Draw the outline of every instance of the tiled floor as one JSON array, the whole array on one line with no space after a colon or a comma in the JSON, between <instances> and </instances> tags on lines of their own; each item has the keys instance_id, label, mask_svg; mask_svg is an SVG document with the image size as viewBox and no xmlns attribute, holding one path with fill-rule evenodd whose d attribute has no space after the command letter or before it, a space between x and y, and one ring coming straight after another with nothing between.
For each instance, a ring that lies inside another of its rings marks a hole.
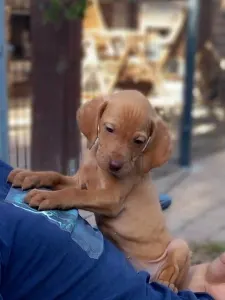
<instances>
[{"instance_id":1,"label":"tiled floor","mask_svg":"<svg viewBox=\"0 0 225 300\"><path fill-rule=\"evenodd\" d=\"M173 204L169 210L165 212L168 225L172 232L177 236L183 237L190 241L206 241L210 240L217 241L225 241L225 195L224 190L225 168L225 150L200 160L190 172L188 176L180 183L171 189L170 194L173 198Z\"/></svg>"}]
</instances>

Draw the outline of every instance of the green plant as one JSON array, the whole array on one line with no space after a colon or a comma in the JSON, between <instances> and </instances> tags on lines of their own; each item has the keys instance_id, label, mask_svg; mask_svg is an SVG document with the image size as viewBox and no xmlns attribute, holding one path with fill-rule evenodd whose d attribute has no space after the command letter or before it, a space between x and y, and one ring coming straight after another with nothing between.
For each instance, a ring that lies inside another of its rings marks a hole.
<instances>
[{"instance_id":1,"label":"green plant","mask_svg":"<svg viewBox=\"0 0 225 300\"><path fill-rule=\"evenodd\" d=\"M195 264L201 263L213 260L214 259L219 255L224 252L225 252L225 242L207 242L202 244L194 243L193 243L190 245L193 253L192 259L192 263Z\"/></svg>"},{"instance_id":2,"label":"green plant","mask_svg":"<svg viewBox=\"0 0 225 300\"><path fill-rule=\"evenodd\" d=\"M46 1L43 7L43 14L44 22L47 23L58 23L63 20L67 20L70 21L83 18L85 13L86 8L88 4L88 0L49 0L47 1Z\"/></svg>"}]
</instances>

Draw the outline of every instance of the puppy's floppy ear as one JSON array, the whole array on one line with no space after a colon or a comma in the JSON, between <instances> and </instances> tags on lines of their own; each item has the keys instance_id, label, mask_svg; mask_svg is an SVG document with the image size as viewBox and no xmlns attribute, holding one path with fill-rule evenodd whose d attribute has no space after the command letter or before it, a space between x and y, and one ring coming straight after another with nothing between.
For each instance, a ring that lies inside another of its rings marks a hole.
<instances>
[{"instance_id":1,"label":"puppy's floppy ear","mask_svg":"<svg viewBox=\"0 0 225 300\"><path fill-rule=\"evenodd\" d=\"M149 142L142 155L140 158L141 168L142 172L145 173L149 172L151 169L156 168L161 166L168 161L171 155L172 149L172 142L170 134L167 126L159 116L157 116L151 121L151 125L150 133L151 137Z\"/></svg>"},{"instance_id":2,"label":"puppy's floppy ear","mask_svg":"<svg viewBox=\"0 0 225 300\"><path fill-rule=\"evenodd\" d=\"M102 97L97 97L92 100L87 102L80 107L77 112L77 120L80 131L84 134L88 141L88 148L90 149L94 144L97 138L98 134L98 127L100 119L107 105L107 101Z\"/></svg>"}]
</instances>

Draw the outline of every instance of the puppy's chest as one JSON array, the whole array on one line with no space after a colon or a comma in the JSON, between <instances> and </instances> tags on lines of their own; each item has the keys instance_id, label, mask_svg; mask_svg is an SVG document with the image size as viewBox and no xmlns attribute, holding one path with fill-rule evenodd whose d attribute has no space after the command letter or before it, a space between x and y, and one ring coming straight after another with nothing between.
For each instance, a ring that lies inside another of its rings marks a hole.
<instances>
[{"instance_id":1,"label":"puppy's chest","mask_svg":"<svg viewBox=\"0 0 225 300\"><path fill-rule=\"evenodd\" d=\"M97 167L94 165L86 165L82 167L79 172L79 183L80 189L85 189L87 190L92 189L96 189L100 187L100 182L99 177L97 174Z\"/></svg>"}]
</instances>

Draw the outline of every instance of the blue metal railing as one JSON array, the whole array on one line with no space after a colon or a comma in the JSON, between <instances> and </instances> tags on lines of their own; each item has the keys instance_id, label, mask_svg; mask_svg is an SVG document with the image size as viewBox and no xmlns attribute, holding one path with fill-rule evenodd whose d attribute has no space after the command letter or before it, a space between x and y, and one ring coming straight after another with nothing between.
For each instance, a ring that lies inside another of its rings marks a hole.
<instances>
[{"instance_id":1,"label":"blue metal railing","mask_svg":"<svg viewBox=\"0 0 225 300\"><path fill-rule=\"evenodd\" d=\"M7 53L7 49L5 41L5 1L3 0L1 1L0 2L0 159L4 160L5 162L9 162L9 155L8 134L8 112L7 89L6 71Z\"/></svg>"},{"instance_id":2,"label":"blue metal railing","mask_svg":"<svg viewBox=\"0 0 225 300\"><path fill-rule=\"evenodd\" d=\"M200 0L189 0L188 3L189 7L188 16L187 36L186 53L186 73L184 85L184 99L183 110L181 118L180 144L180 153L179 162L182 167L189 167L191 163L191 146L192 124L192 117L193 95L194 80L195 68L195 57L197 45L198 20L200 7Z\"/></svg>"}]
</instances>

